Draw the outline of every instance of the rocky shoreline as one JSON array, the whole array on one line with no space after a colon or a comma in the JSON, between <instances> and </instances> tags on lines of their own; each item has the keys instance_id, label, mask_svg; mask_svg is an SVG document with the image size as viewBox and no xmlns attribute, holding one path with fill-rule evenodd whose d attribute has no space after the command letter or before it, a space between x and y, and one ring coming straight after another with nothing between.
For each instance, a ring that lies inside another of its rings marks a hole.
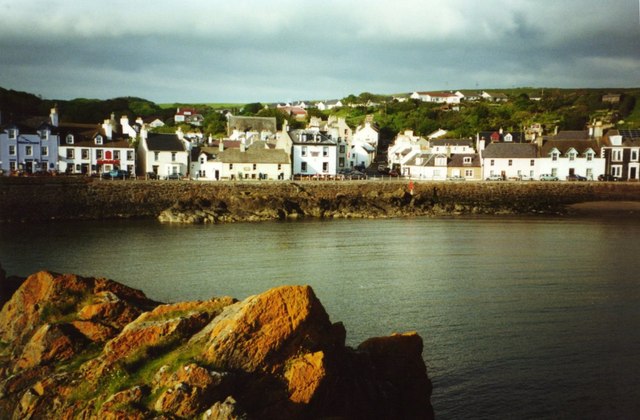
<instances>
[{"instance_id":1,"label":"rocky shoreline","mask_svg":"<svg viewBox=\"0 0 640 420\"><path fill-rule=\"evenodd\" d=\"M198 418L208 419L395 418L434 418L430 397L432 388L423 359L423 339L413 332L369 339L355 348L345 346L345 329L341 323L333 323L309 286L278 287L240 301L226 296L191 302L163 303L150 300L142 292L104 278L91 278L40 271L28 277L0 310L0 418L167 419ZM0 284L6 280L0 267Z\"/></svg>"},{"instance_id":2,"label":"rocky shoreline","mask_svg":"<svg viewBox=\"0 0 640 420\"><path fill-rule=\"evenodd\" d=\"M86 178L0 178L0 222L18 222L64 220L90 220L124 218L151 218L170 223L221 223L310 218L371 218L471 214L564 214L572 211L570 205L589 202L640 202L640 183L604 182L414 182L410 191L408 181L288 182L206 182L184 181L111 181Z\"/></svg>"}]
</instances>

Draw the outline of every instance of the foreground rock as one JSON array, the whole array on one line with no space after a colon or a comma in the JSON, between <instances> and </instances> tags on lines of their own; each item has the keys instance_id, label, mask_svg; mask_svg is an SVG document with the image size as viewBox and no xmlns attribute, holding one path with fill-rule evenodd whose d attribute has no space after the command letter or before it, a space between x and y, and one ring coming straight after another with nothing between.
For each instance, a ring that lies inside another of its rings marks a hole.
<instances>
[{"instance_id":1,"label":"foreground rock","mask_svg":"<svg viewBox=\"0 0 640 420\"><path fill-rule=\"evenodd\" d=\"M143 293L109 280L41 272L28 277L0 311L0 418L79 418L92 419L115 418L201 418L205 419L266 418L434 418L430 400L431 386L422 357L423 343L417 334L409 333L369 339L355 349L345 346L345 329L340 323L333 323L309 286L291 286L275 288L240 302L228 297L192 302L161 304L145 297Z\"/></svg>"}]
</instances>

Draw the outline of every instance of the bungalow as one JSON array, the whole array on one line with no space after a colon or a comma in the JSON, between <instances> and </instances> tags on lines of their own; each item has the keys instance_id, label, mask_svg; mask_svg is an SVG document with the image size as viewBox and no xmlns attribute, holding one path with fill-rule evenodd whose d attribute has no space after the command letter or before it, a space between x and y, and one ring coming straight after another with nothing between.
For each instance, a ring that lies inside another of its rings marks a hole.
<instances>
[{"instance_id":1,"label":"bungalow","mask_svg":"<svg viewBox=\"0 0 640 420\"><path fill-rule=\"evenodd\" d=\"M508 101L508 97L503 93L491 93L484 91L482 91L481 95L480 95L482 99L493 102L506 102Z\"/></svg>"},{"instance_id":2,"label":"bungalow","mask_svg":"<svg viewBox=\"0 0 640 420\"><path fill-rule=\"evenodd\" d=\"M35 173L53 171L57 169L59 147L58 117L56 108L52 108L48 122L40 120L31 124L17 124L11 123L5 126L0 126L0 173L7 175L16 172Z\"/></svg>"},{"instance_id":3,"label":"bungalow","mask_svg":"<svg viewBox=\"0 0 640 420\"><path fill-rule=\"evenodd\" d=\"M455 93L447 92L413 92L410 98L420 100L424 102L436 103L457 104L461 103L461 97Z\"/></svg>"},{"instance_id":4,"label":"bungalow","mask_svg":"<svg viewBox=\"0 0 640 420\"><path fill-rule=\"evenodd\" d=\"M203 147L194 149L192 154L191 173L196 180L285 180L291 179L291 162L290 155L285 150L270 148L266 142L256 142L247 147L241 142L238 148L225 148L225 143L221 140L217 147Z\"/></svg>"},{"instance_id":5,"label":"bungalow","mask_svg":"<svg viewBox=\"0 0 640 420\"><path fill-rule=\"evenodd\" d=\"M178 176L184 176L187 172L189 168L189 154L187 144L176 134L170 134L150 133L145 137L144 135L141 139L138 150L140 165L140 170L144 173L149 173L153 172L157 177L163 178L167 178L171 175Z\"/></svg>"},{"instance_id":6,"label":"bungalow","mask_svg":"<svg viewBox=\"0 0 640 420\"><path fill-rule=\"evenodd\" d=\"M605 173L605 158L601 156L600 144L594 139L589 139L587 131L561 131L556 135L543 137L540 146L540 156L538 166L540 173L549 174L562 180L566 179L568 175L578 175L583 176L590 180L598 179L599 176Z\"/></svg>"},{"instance_id":7,"label":"bungalow","mask_svg":"<svg viewBox=\"0 0 640 420\"><path fill-rule=\"evenodd\" d=\"M316 103L315 107L321 111L330 110L334 108L338 108L343 106L343 103L339 100L327 100L329 101L324 101Z\"/></svg>"},{"instance_id":8,"label":"bungalow","mask_svg":"<svg viewBox=\"0 0 640 420\"><path fill-rule=\"evenodd\" d=\"M500 176L504 179L520 179L527 177L532 179L538 177L540 173L538 169L538 149L535 144L527 143L492 143L484 147L484 143L481 139L479 143L479 147L482 160L483 172L483 177L488 178L492 176Z\"/></svg>"}]
</instances>

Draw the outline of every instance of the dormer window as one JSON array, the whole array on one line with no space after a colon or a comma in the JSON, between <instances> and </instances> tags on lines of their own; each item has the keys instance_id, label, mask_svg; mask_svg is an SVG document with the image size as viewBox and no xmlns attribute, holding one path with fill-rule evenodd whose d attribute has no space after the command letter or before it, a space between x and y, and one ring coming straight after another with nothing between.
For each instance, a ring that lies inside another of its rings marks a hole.
<instances>
[{"instance_id":1,"label":"dormer window","mask_svg":"<svg viewBox=\"0 0 640 420\"><path fill-rule=\"evenodd\" d=\"M74 136L71 134L70 134L66 136L66 144L74 144Z\"/></svg>"},{"instance_id":2,"label":"dormer window","mask_svg":"<svg viewBox=\"0 0 640 420\"><path fill-rule=\"evenodd\" d=\"M101 135L97 135L95 138L95 144L98 145L102 145L103 143L103 137Z\"/></svg>"},{"instance_id":3,"label":"dormer window","mask_svg":"<svg viewBox=\"0 0 640 420\"><path fill-rule=\"evenodd\" d=\"M49 132L48 130L44 130L40 131L40 139L43 140L48 140L48 136Z\"/></svg>"},{"instance_id":4,"label":"dormer window","mask_svg":"<svg viewBox=\"0 0 640 420\"><path fill-rule=\"evenodd\" d=\"M9 139L13 140L17 139L18 133L18 131L19 130L11 128L13 129L9 129L8 135L9 133Z\"/></svg>"},{"instance_id":5,"label":"dormer window","mask_svg":"<svg viewBox=\"0 0 640 420\"><path fill-rule=\"evenodd\" d=\"M554 151L554 152L551 153L551 157L552 161L557 161L559 157L559 152Z\"/></svg>"},{"instance_id":6,"label":"dormer window","mask_svg":"<svg viewBox=\"0 0 640 420\"><path fill-rule=\"evenodd\" d=\"M463 157L463 164L466 164L467 165L472 163L472 157Z\"/></svg>"},{"instance_id":7,"label":"dormer window","mask_svg":"<svg viewBox=\"0 0 640 420\"><path fill-rule=\"evenodd\" d=\"M592 161L594 157L594 152L590 151L589 151L585 153L586 157L587 162L588 161Z\"/></svg>"},{"instance_id":8,"label":"dormer window","mask_svg":"<svg viewBox=\"0 0 640 420\"><path fill-rule=\"evenodd\" d=\"M513 138L512 134L509 133L504 136L504 141L507 142L512 142Z\"/></svg>"}]
</instances>

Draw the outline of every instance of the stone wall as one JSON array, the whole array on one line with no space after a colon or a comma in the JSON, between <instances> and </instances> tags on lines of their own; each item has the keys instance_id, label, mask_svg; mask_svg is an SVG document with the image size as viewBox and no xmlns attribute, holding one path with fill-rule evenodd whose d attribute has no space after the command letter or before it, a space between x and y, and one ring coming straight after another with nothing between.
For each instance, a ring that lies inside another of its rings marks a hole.
<instances>
[{"instance_id":1,"label":"stone wall","mask_svg":"<svg viewBox=\"0 0 640 420\"><path fill-rule=\"evenodd\" d=\"M640 183L596 182L414 182L413 195L409 191L408 181L292 182L229 182L209 183L189 181L116 181L85 178L52 177L48 178L0 178L0 221L8 222L40 220L126 218L140 217L155 218L161 216L166 221L220 222L280 219L295 217L389 217L443 214L548 213L562 213L569 204L603 200L607 201L640 200Z\"/></svg>"}]
</instances>

